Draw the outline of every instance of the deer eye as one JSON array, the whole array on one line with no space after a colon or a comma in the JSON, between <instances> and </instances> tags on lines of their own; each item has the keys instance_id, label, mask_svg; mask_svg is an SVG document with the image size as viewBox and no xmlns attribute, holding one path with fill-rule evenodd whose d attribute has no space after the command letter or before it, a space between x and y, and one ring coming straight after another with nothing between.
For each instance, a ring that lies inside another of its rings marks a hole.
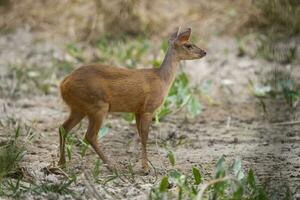
<instances>
[{"instance_id":1,"label":"deer eye","mask_svg":"<svg viewBox=\"0 0 300 200\"><path fill-rule=\"evenodd\" d=\"M184 46L189 49L192 49L192 45L190 44L185 44Z\"/></svg>"}]
</instances>

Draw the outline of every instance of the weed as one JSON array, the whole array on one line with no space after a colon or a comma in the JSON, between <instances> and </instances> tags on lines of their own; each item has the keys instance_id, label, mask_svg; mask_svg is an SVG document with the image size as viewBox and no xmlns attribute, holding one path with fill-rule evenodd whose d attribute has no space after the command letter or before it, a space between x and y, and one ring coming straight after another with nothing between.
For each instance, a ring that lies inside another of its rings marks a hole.
<instances>
[{"instance_id":1,"label":"weed","mask_svg":"<svg viewBox=\"0 0 300 200\"><path fill-rule=\"evenodd\" d=\"M266 106L265 99L284 99L286 103L288 106L290 112L293 113L295 107L296 107L300 100L300 87L295 81L292 76L292 72L291 69L289 69L285 71L281 71L276 68L272 73L272 75L271 79L267 80L264 84L259 86L255 84L251 81L249 82L249 86L251 94L258 99L261 104L264 111L267 112Z\"/></svg>"},{"instance_id":2,"label":"weed","mask_svg":"<svg viewBox=\"0 0 300 200\"><path fill-rule=\"evenodd\" d=\"M267 200L269 199L267 195L266 188L259 185L256 180L253 170L250 169L246 176L242 169L241 160L239 159L234 160L232 164L228 167L225 164L225 158L222 156L217 162L213 179L205 183L199 169L195 167L192 168L192 175L186 175L175 169L170 170L167 175L163 177L158 185L152 187L149 195L149 199L191 199L200 200L205 199L214 200L218 199L229 200ZM285 196L285 199L291 199L291 195L288 189ZM169 190L172 188L177 188L177 190Z\"/></svg>"},{"instance_id":3,"label":"weed","mask_svg":"<svg viewBox=\"0 0 300 200\"><path fill-rule=\"evenodd\" d=\"M21 180L19 177L17 180L11 179L4 179L1 184L0 191L0 196L4 197L12 197L15 199L20 199L21 195L26 192L30 190L30 187L26 186Z\"/></svg>"},{"instance_id":4,"label":"weed","mask_svg":"<svg viewBox=\"0 0 300 200\"><path fill-rule=\"evenodd\" d=\"M60 127L59 130L59 134L65 139L65 143L67 152L67 156L69 161L72 160L72 155L75 146L79 146L80 154L83 158L86 154L86 152L89 148L89 145L86 139L81 139L77 137L76 136L74 133L69 133L68 135L62 127ZM98 137L99 139L105 136L108 132L109 131L109 127L105 125L103 125L100 129L98 135Z\"/></svg>"},{"instance_id":5,"label":"weed","mask_svg":"<svg viewBox=\"0 0 300 200\"><path fill-rule=\"evenodd\" d=\"M49 68L41 66L28 66L10 65L8 74L5 76L8 76L7 79L3 79L3 82L1 82L1 88L4 96L13 97L17 97L24 94L50 94L56 87L57 81L56 79L55 68Z\"/></svg>"},{"instance_id":6,"label":"weed","mask_svg":"<svg viewBox=\"0 0 300 200\"><path fill-rule=\"evenodd\" d=\"M37 194L46 193L51 193L49 192L60 194L60 195L65 194L75 194L75 190L74 192L70 187L71 184L76 181L76 176L72 176L71 178L58 183L54 183L42 182L43 183L33 185L33 187L29 189Z\"/></svg>"},{"instance_id":7,"label":"weed","mask_svg":"<svg viewBox=\"0 0 300 200\"><path fill-rule=\"evenodd\" d=\"M170 162L173 167L175 166L175 158L173 152L169 150L168 153L168 158Z\"/></svg>"},{"instance_id":8,"label":"weed","mask_svg":"<svg viewBox=\"0 0 300 200\"><path fill-rule=\"evenodd\" d=\"M96 163L92 172L92 173L94 180L97 180L99 175L100 175L101 171L101 161L98 159L96 162Z\"/></svg>"},{"instance_id":9,"label":"weed","mask_svg":"<svg viewBox=\"0 0 300 200\"><path fill-rule=\"evenodd\" d=\"M20 127L18 126L15 131L14 137L11 138L5 145L0 147L0 184L3 177L8 176L12 174L15 174L18 168L19 164L19 163L26 153L25 148L17 142L20 136Z\"/></svg>"},{"instance_id":10,"label":"weed","mask_svg":"<svg viewBox=\"0 0 300 200\"><path fill-rule=\"evenodd\" d=\"M188 75L183 72L177 76L169 92L168 96L167 96L163 105L156 114L155 118L157 122L158 121L162 118L172 113L175 113L186 107L188 112L187 116L192 118L200 114L202 110L202 106L198 100L197 101L196 93L196 89L191 87L189 83Z\"/></svg>"},{"instance_id":11,"label":"weed","mask_svg":"<svg viewBox=\"0 0 300 200\"><path fill-rule=\"evenodd\" d=\"M138 64L142 64L145 60L145 56L148 52L150 46L150 42L147 40L140 38L136 40L130 40L126 39L122 40L112 41L107 38L103 37L97 41L96 46L98 50L98 56L100 60L106 63L112 64L117 66L124 65L124 63L127 68L136 68Z\"/></svg>"},{"instance_id":12,"label":"weed","mask_svg":"<svg viewBox=\"0 0 300 200\"><path fill-rule=\"evenodd\" d=\"M22 199L22 195L26 193L31 193L39 195L43 194L54 193L61 195L65 195L68 194L73 196L77 193L72 189L70 187L72 183L76 181L76 176L72 176L70 179L66 180L56 183L43 182L39 183L27 184L29 183L22 182L20 178L16 180L7 178L3 180L3 181L0 188L0 196L5 197L12 197L15 199Z\"/></svg>"},{"instance_id":13,"label":"weed","mask_svg":"<svg viewBox=\"0 0 300 200\"><path fill-rule=\"evenodd\" d=\"M87 141L85 140L87 139L79 139L79 144L80 142L79 146L80 152L81 157L84 157L85 156L88 149L89 149L89 145Z\"/></svg>"}]
</instances>

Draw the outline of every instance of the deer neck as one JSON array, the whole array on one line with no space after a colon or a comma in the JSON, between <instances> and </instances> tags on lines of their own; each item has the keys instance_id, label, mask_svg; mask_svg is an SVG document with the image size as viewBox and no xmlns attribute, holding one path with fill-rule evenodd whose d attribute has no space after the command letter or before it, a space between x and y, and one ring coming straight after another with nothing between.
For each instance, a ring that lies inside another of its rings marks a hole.
<instances>
[{"instance_id":1,"label":"deer neck","mask_svg":"<svg viewBox=\"0 0 300 200\"><path fill-rule=\"evenodd\" d=\"M169 47L164 59L159 69L159 74L164 83L165 83L168 87L169 88L173 82L176 76L177 66L179 62L179 60L177 57L175 50L171 47Z\"/></svg>"}]
</instances>

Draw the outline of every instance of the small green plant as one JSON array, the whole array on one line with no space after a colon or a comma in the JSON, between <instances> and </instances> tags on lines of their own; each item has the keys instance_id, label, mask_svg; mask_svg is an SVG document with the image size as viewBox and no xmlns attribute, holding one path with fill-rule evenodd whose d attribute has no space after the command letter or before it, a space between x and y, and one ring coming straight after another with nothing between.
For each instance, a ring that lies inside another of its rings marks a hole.
<instances>
[{"instance_id":1,"label":"small green plant","mask_svg":"<svg viewBox=\"0 0 300 200\"><path fill-rule=\"evenodd\" d=\"M72 134L68 134L63 127L60 127L59 130L60 137L64 139L65 140L65 144L67 152L67 156L69 160L69 162L72 158L72 153L74 144L78 141L77 140Z\"/></svg>"},{"instance_id":2,"label":"small green plant","mask_svg":"<svg viewBox=\"0 0 300 200\"><path fill-rule=\"evenodd\" d=\"M92 177L93 175L94 180L97 180L99 175L100 175L101 171L101 161L98 159L96 162L96 163L92 172Z\"/></svg>"},{"instance_id":3,"label":"small green plant","mask_svg":"<svg viewBox=\"0 0 300 200\"><path fill-rule=\"evenodd\" d=\"M69 194L74 195L75 193L75 191L70 188L71 184L76 181L76 177L74 176L69 179L58 183L54 183L42 182L43 183L33 185L33 187L29 189L37 194L46 193L56 193L61 195L64 194Z\"/></svg>"},{"instance_id":4,"label":"small green plant","mask_svg":"<svg viewBox=\"0 0 300 200\"><path fill-rule=\"evenodd\" d=\"M14 174L18 170L19 164L19 163L26 153L25 147L21 145L18 141L21 131L20 127L18 126L15 131L14 135L5 145L0 147L0 184L4 176L9 176L10 174Z\"/></svg>"},{"instance_id":5,"label":"small green plant","mask_svg":"<svg viewBox=\"0 0 300 200\"><path fill-rule=\"evenodd\" d=\"M22 183L21 178L19 178L16 180L10 178L6 178L2 181L0 189L0 197L12 197L15 199L20 199L20 196L24 193L30 190L30 187L29 187Z\"/></svg>"},{"instance_id":6,"label":"small green plant","mask_svg":"<svg viewBox=\"0 0 300 200\"><path fill-rule=\"evenodd\" d=\"M100 39L96 42L96 46L99 51L98 54L99 59L107 63L113 64L119 66L124 66L124 65L129 68L136 68L138 64L146 64L145 62L143 63L143 61L147 61L145 58L150 46L150 42L149 41L142 38L139 38L136 40L123 39L115 41L116 40L109 40L109 38L104 37Z\"/></svg>"},{"instance_id":7,"label":"small green plant","mask_svg":"<svg viewBox=\"0 0 300 200\"><path fill-rule=\"evenodd\" d=\"M89 149L89 145L87 141L85 140L87 139L79 139L79 144L80 142L79 146L80 152L80 154L83 158L85 156L88 149Z\"/></svg>"},{"instance_id":8,"label":"small green plant","mask_svg":"<svg viewBox=\"0 0 300 200\"><path fill-rule=\"evenodd\" d=\"M0 190L0 197L10 197L16 199L24 199L23 195L26 193L38 194L38 195L50 193L56 193L61 195L68 194L72 195L72 196L76 195L76 193L72 188L71 190L70 186L75 180L76 182L76 176L73 176L67 180L62 181L58 183L40 182L42 183L33 183L29 184L22 181L20 178L16 180L6 178L1 185Z\"/></svg>"},{"instance_id":9,"label":"small green plant","mask_svg":"<svg viewBox=\"0 0 300 200\"><path fill-rule=\"evenodd\" d=\"M86 139L81 139L75 136L77 135L73 134L74 133L66 134L65 130L61 127L60 126L59 132L62 137L65 138L66 143L67 156L70 162L71 159L72 161L72 152L74 151L74 147L77 146L79 146L80 155L83 157L85 156L88 149L89 149L89 145ZM99 139L103 137L108 133L109 129L109 127L105 125L103 125L100 129L98 135Z\"/></svg>"},{"instance_id":10,"label":"small green plant","mask_svg":"<svg viewBox=\"0 0 300 200\"><path fill-rule=\"evenodd\" d=\"M249 88L252 95L258 99L261 104L263 108L264 112L267 112L267 106L265 102L265 99L284 99L291 113L295 110L294 108L296 107L300 100L300 87L295 81L291 75L291 70L281 71L275 69L272 74L272 75L271 79L266 81L263 85L259 85L255 84L251 81L249 83Z\"/></svg>"},{"instance_id":11,"label":"small green plant","mask_svg":"<svg viewBox=\"0 0 300 200\"><path fill-rule=\"evenodd\" d=\"M191 175L186 175L175 169L170 170L167 175L165 175L157 186L153 186L149 195L149 199L155 199L159 200L164 199L185 199L204 200L202 199L215 200L219 199L228 200L269 200L266 190L266 188L259 185L256 180L253 170L250 169L246 175L244 174L240 159L234 160L232 164L227 167L225 164L225 159L223 156L216 162L215 172L212 180L205 182L204 183L200 170L193 166ZM285 199L292 200L290 191L286 189L285 195ZM175 190L170 188L178 188Z\"/></svg>"},{"instance_id":12,"label":"small green plant","mask_svg":"<svg viewBox=\"0 0 300 200\"><path fill-rule=\"evenodd\" d=\"M53 66L33 65L20 65L12 64L8 65L8 69L7 78L0 80L0 91L2 95L10 97L17 97L21 95L30 94L50 94L57 91L57 86L59 82L60 77L61 77L67 73L74 68L72 64L65 61L57 61L53 60Z\"/></svg>"},{"instance_id":13,"label":"small green plant","mask_svg":"<svg viewBox=\"0 0 300 200\"><path fill-rule=\"evenodd\" d=\"M169 161L174 168L175 165L175 157L172 151L169 150L168 153L168 157Z\"/></svg>"},{"instance_id":14,"label":"small green plant","mask_svg":"<svg viewBox=\"0 0 300 200\"><path fill-rule=\"evenodd\" d=\"M172 113L175 113L179 111L185 107L186 108L188 112L188 116L192 118L200 114L202 110L202 106L196 96L196 89L191 87L189 83L188 75L183 72L177 76L169 92L168 96L167 96L163 105L156 114L155 119L156 117L156 121L158 121L162 118Z\"/></svg>"}]
</instances>

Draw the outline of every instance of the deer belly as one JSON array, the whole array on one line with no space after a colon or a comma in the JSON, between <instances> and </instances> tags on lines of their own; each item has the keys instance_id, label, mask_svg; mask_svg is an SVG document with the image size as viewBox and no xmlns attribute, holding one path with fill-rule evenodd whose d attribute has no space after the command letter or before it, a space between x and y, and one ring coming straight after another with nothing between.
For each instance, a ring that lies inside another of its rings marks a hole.
<instances>
[{"instance_id":1,"label":"deer belly","mask_svg":"<svg viewBox=\"0 0 300 200\"><path fill-rule=\"evenodd\" d=\"M137 100L132 98L114 98L113 100L109 102L109 112L137 112L139 111L141 107L141 103Z\"/></svg>"}]
</instances>

